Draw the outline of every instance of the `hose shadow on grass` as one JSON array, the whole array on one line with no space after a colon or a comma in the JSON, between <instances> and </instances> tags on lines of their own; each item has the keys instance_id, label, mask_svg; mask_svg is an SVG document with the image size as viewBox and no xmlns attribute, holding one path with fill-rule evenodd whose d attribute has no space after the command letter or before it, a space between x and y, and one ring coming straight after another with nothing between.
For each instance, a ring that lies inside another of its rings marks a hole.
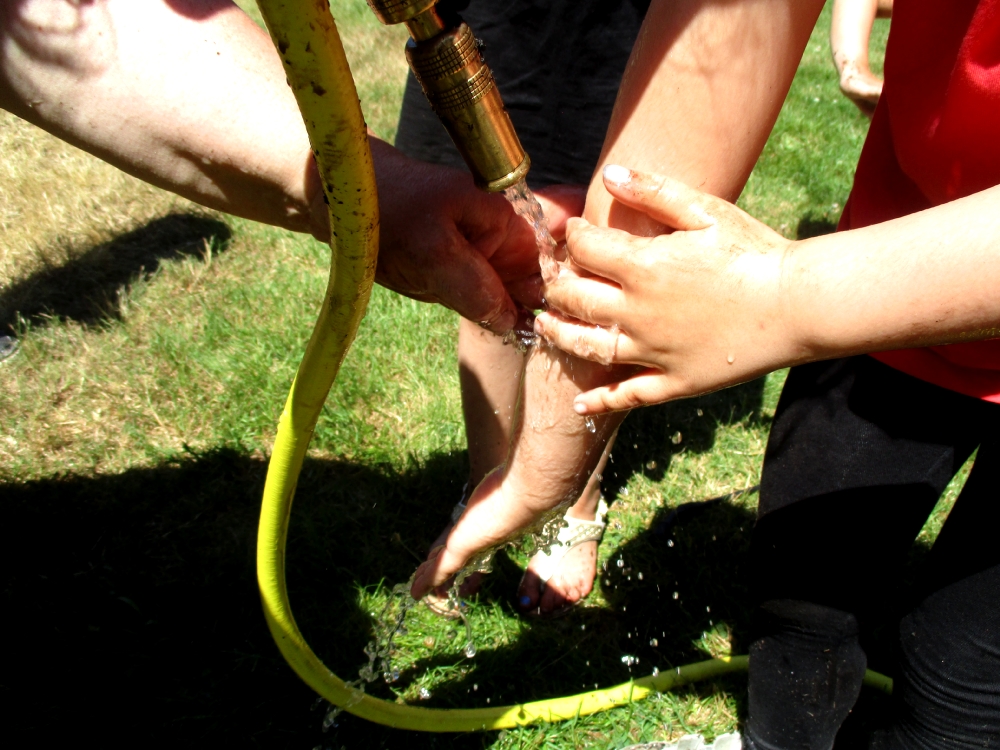
<instances>
[{"instance_id":1,"label":"hose shadow on grass","mask_svg":"<svg viewBox=\"0 0 1000 750\"><path fill-rule=\"evenodd\" d=\"M49 318L70 319L88 326L98 326L121 317L120 299L136 281L152 276L164 261L190 256L204 258L225 250L231 237L230 228L220 220L196 213L171 213L112 239L87 248L63 247L52 253L56 258L70 257L68 262L48 263L39 270L0 291L0 333L14 332L21 321L33 326L44 325Z\"/></svg>"}]
</instances>

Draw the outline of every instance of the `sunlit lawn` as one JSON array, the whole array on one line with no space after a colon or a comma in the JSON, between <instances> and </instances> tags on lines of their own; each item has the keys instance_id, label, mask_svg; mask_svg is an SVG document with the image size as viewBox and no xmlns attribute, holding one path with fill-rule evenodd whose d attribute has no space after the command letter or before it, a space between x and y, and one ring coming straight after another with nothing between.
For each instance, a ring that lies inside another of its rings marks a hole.
<instances>
[{"instance_id":1,"label":"sunlit lawn","mask_svg":"<svg viewBox=\"0 0 1000 750\"><path fill-rule=\"evenodd\" d=\"M710 737L739 726L746 682L735 677L656 697L637 705L562 724L456 737L397 732L345 716L327 735L320 732L323 709L279 657L261 617L254 576L255 522L274 426L322 297L329 250L310 239L205 211L141 184L2 114L0 182L0 328L17 332L22 350L0 366L0 488L8 537L3 547L5 611L12 639L2 679L3 699L20 734L55 741L94 737L104 746L197 745L283 747L611 748L699 731ZM757 484L767 432L784 375L778 373L730 391L634 414L626 424L603 483L612 508L600 559L603 568L594 594L568 617L549 622L520 619L511 606L524 555L504 555L470 612L480 653L466 660L458 628L419 610L399 653L402 680L372 690L389 699L418 701L421 686L432 692L424 706L492 706L577 692L746 647L746 551L757 497L730 494ZM336 673L350 679L361 665L372 617L391 585L407 578L457 501L466 471L452 313L379 290L320 422L300 483L289 542L289 582L297 619L315 649ZM868 122L839 94L827 47L828 10L811 40L786 106L740 204L789 237L831 231L846 197ZM405 75L401 30L380 27L361 0L334 3L371 126L391 139ZM883 50L888 24L878 22L874 46Z\"/></svg>"}]
</instances>

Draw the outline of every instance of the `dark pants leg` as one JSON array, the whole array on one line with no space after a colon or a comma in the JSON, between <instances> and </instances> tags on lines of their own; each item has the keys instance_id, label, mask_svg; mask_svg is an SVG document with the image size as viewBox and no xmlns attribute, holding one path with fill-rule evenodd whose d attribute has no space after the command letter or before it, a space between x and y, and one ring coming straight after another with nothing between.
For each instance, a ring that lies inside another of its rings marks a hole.
<instances>
[{"instance_id":1,"label":"dark pants leg","mask_svg":"<svg viewBox=\"0 0 1000 750\"><path fill-rule=\"evenodd\" d=\"M899 670L895 685L891 727L874 739L873 748L889 750L933 750L947 748L1000 748L1000 442L993 440L980 446L975 466L926 563L919 592L899 626Z\"/></svg>"},{"instance_id":2,"label":"dark pants leg","mask_svg":"<svg viewBox=\"0 0 1000 750\"><path fill-rule=\"evenodd\" d=\"M754 594L759 606L751 655L748 745L777 750L829 748L858 695L865 666L858 630L897 612L897 579L911 544L944 487L981 440L1000 423L1000 409L905 376L866 357L796 367L788 377L769 440L762 480L760 514L752 545Z\"/></svg>"}]
</instances>

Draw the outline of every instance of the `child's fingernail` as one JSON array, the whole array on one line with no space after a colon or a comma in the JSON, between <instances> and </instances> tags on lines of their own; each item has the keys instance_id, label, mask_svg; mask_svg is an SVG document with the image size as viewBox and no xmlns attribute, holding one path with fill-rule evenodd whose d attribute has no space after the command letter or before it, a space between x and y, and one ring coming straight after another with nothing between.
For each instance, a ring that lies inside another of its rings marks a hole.
<instances>
[{"instance_id":1,"label":"child's fingernail","mask_svg":"<svg viewBox=\"0 0 1000 750\"><path fill-rule=\"evenodd\" d=\"M522 608L526 608L530 606L531 600L529 596L524 595L519 598L519 603Z\"/></svg>"},{"instance_id":2,"label":"child's fingernail","mask_svg":"<svg viewBox=\"0 0 1000 750\"><path fill-rule=\"evenodd\" d=\"M632 180L632 171L620 165L610 164L604 167L603 173L603 177L606 182L619 186L627 185Z\"/></svg>"},{"instance_id":3,"label":"child's fingernail","mask_svg":"<svg viewBox=\"0 0 1000 750\"><path fill-rule=\"evenodd\" d=\"M581 415L585 415L588 411L587 405L582 402L574 402L573 408L576 413Z\"/></svg>"}]
</instances>

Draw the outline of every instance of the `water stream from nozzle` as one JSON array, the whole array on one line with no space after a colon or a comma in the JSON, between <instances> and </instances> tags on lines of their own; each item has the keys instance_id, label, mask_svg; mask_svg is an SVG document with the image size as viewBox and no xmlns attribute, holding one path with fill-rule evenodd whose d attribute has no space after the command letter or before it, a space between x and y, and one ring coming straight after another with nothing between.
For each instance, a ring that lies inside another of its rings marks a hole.
<instances>
[{"instance_id":1,"label":"water stream from nozzle","mask_svg":"<svg viewBox=\"0 0 1000 750\"><path fill-rule=\"evenodd\" d=\"M539 252L539 261L543 281L548 284L555 279L558 274L558 267L554 254L556 243L549 230L548 221L541 206L524 179L504 190L504 196L510 203L517 214L526 220L533 230Z\"/></svg>"}]
</instances>

